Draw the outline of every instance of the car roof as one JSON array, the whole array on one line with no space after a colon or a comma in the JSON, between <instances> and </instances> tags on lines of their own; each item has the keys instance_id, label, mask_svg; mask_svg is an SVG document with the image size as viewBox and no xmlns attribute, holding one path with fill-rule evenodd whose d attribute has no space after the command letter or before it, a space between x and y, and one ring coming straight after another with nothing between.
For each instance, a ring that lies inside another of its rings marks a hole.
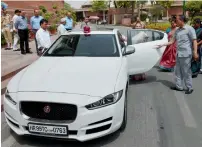
<instances>
[{"instance_id":1,"label":"car roof","mask_svg":"<svg viewBox=\"0 0 202 147\"><path fill-rule=\"evenodd\" d=\"M112 29L102 28L98 28L95 30L90 30L92 31L88 34L117 34L118 29L117 31L117 29ZM82 29L76 29L78 30L74 30L63 35L81 34L85 34Z\"/></svg>"}]
</instances>

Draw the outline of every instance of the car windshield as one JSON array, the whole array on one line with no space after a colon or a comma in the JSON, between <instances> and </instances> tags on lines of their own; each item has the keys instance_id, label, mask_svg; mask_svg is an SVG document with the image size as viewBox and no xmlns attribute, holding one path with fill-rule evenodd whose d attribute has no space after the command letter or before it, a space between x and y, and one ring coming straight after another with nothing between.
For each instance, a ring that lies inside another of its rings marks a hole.
<instances>
[{"instance_id":1,"label":"car windshield","mask_svg":"<svg viewBox=\"0 0 202 147\"><path fill-rule=\"evenodd\" d=\"M117 57L119 56L119 52L114 34L85 34L87 35L81 34L75 34L71 35L66 35L62 36L45 52L43 56L79 56L98 57Z\"/></svg>"}]
</instances>

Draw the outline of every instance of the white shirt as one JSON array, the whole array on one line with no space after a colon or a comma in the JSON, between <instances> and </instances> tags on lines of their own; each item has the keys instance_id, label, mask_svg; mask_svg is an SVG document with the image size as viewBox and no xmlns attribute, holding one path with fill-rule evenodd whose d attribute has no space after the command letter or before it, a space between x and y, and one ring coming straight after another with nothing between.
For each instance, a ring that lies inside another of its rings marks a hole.
<instances>
[{"instance_id":1,"label":"white shirt","mask_svg":"<svg viewBox=\"0 0 202 147\"><path fill-rule=\"evenodd\" d=\"M51 40L50 35L48 30L45 30L41 28L37 31L36 36L36 37L38 48L42 47L45 48L49 48L51 45Z\"/></svg>"},{"instance_id":2,"label":"white shirt","mask_svg":"<svg viewBox=\"0 0 202 147\"><path fill-rule=\"evenodd\" d=\"M19 16L15 14L12 19L13 25L13 30L15 30L16 29L14 24L15 24L17 19Z\"/></svg>"},{"instance_id":3,"label":"white shirt","mask_svg":"<svg viewBox=\"0 0 202 147\"><path fill-rule=\"evenodd\" d=\"M64 25L62 24L60 24L57 29L58 33L58 36L65 34L67 32Z\"/></svg>"}]
</instances>

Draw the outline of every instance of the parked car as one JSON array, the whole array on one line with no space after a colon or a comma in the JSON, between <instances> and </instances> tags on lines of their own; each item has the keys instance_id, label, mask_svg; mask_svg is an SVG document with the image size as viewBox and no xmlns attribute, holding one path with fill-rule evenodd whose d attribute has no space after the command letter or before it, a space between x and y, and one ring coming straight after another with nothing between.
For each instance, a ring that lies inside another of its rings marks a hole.
<instances>
[{"instance_id":1,"label":"parked car","mask_svg":"<svg viewBox=\"0 0 202 147\"><path fill-rule=\"evenodd\" d=\"M14 132L19 135L32 135L68 139L75 139L79 141L85 141L101 137L119 130L124 130L127 123L127 93L129 85L129 76L135 74L146 72L150 70L157 62L161 57L165 47L157 50L155 48L156 45L167 42L167 35L162 32L154 30L128 30L127 39L127 46L119 30L115 29L114 30L85 32L81 31L73 31L59 37L48 50L47 49L39 59L21 71L10 80L4 98L4 111L7 123ZM145 31L149 37L144 42L136 44L132 44L132 38L137 35L140 31Z\"/></svg>"}]
</instances>

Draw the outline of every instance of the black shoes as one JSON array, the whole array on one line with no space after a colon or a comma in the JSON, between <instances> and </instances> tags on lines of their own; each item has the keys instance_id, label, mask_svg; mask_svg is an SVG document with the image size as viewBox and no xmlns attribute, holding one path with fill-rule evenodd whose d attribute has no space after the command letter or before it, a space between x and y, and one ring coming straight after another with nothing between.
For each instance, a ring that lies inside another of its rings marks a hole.
<instances>
[{"instance_id":1,"label":"black shoes","mask_svg":"<svg viewBox=\"0 0 202 147\"><path fill-rule=\"evenodd\" d=\"M185 95L186 94L190 94L193 93L194 90L192 89L187 89L189 90L185 90ZM183 89L180 89L176 87L170 87L171 90L180 91L184 91Z\"/></svg>"},{"instance_id":2,"label":"black shoes","mask_svg":"<svg viewBox=\"0 0 202 147\"><path fill-rule=\"evenodd\" d=\"M26 53L25 52L21 52L21 54L25 55Z\"/></svg>"},{"instance_id":3,"label":"black shoes","mask_svg":"<svg viewBox=\"0 0 202 147\"><path fill-rule=\"evenodd\" d=\"M28 54L32 54L34 52L29 51L25 52Z\"/></svg>"},{"instance_id":4,"label":"black shoes","mask_svg":"<svg viewBox=\"0 0 202 147\"><path fill-rule=\"evenodd\" d=\"M191 89L189 89L185 91L185 94L190 94L195 90Z\"/></svg>"},{"instance_id":5,"label":"black shoes","mask_svg":"<svg viewBox=\"0 0 202 147\"><path fill-rule=\"evenodd\" d=\"M20 53L24 55L27 54L32 54L34 52L29 51L25 51L27 52L23 51Z\"/></svg>"}]
</instances>

